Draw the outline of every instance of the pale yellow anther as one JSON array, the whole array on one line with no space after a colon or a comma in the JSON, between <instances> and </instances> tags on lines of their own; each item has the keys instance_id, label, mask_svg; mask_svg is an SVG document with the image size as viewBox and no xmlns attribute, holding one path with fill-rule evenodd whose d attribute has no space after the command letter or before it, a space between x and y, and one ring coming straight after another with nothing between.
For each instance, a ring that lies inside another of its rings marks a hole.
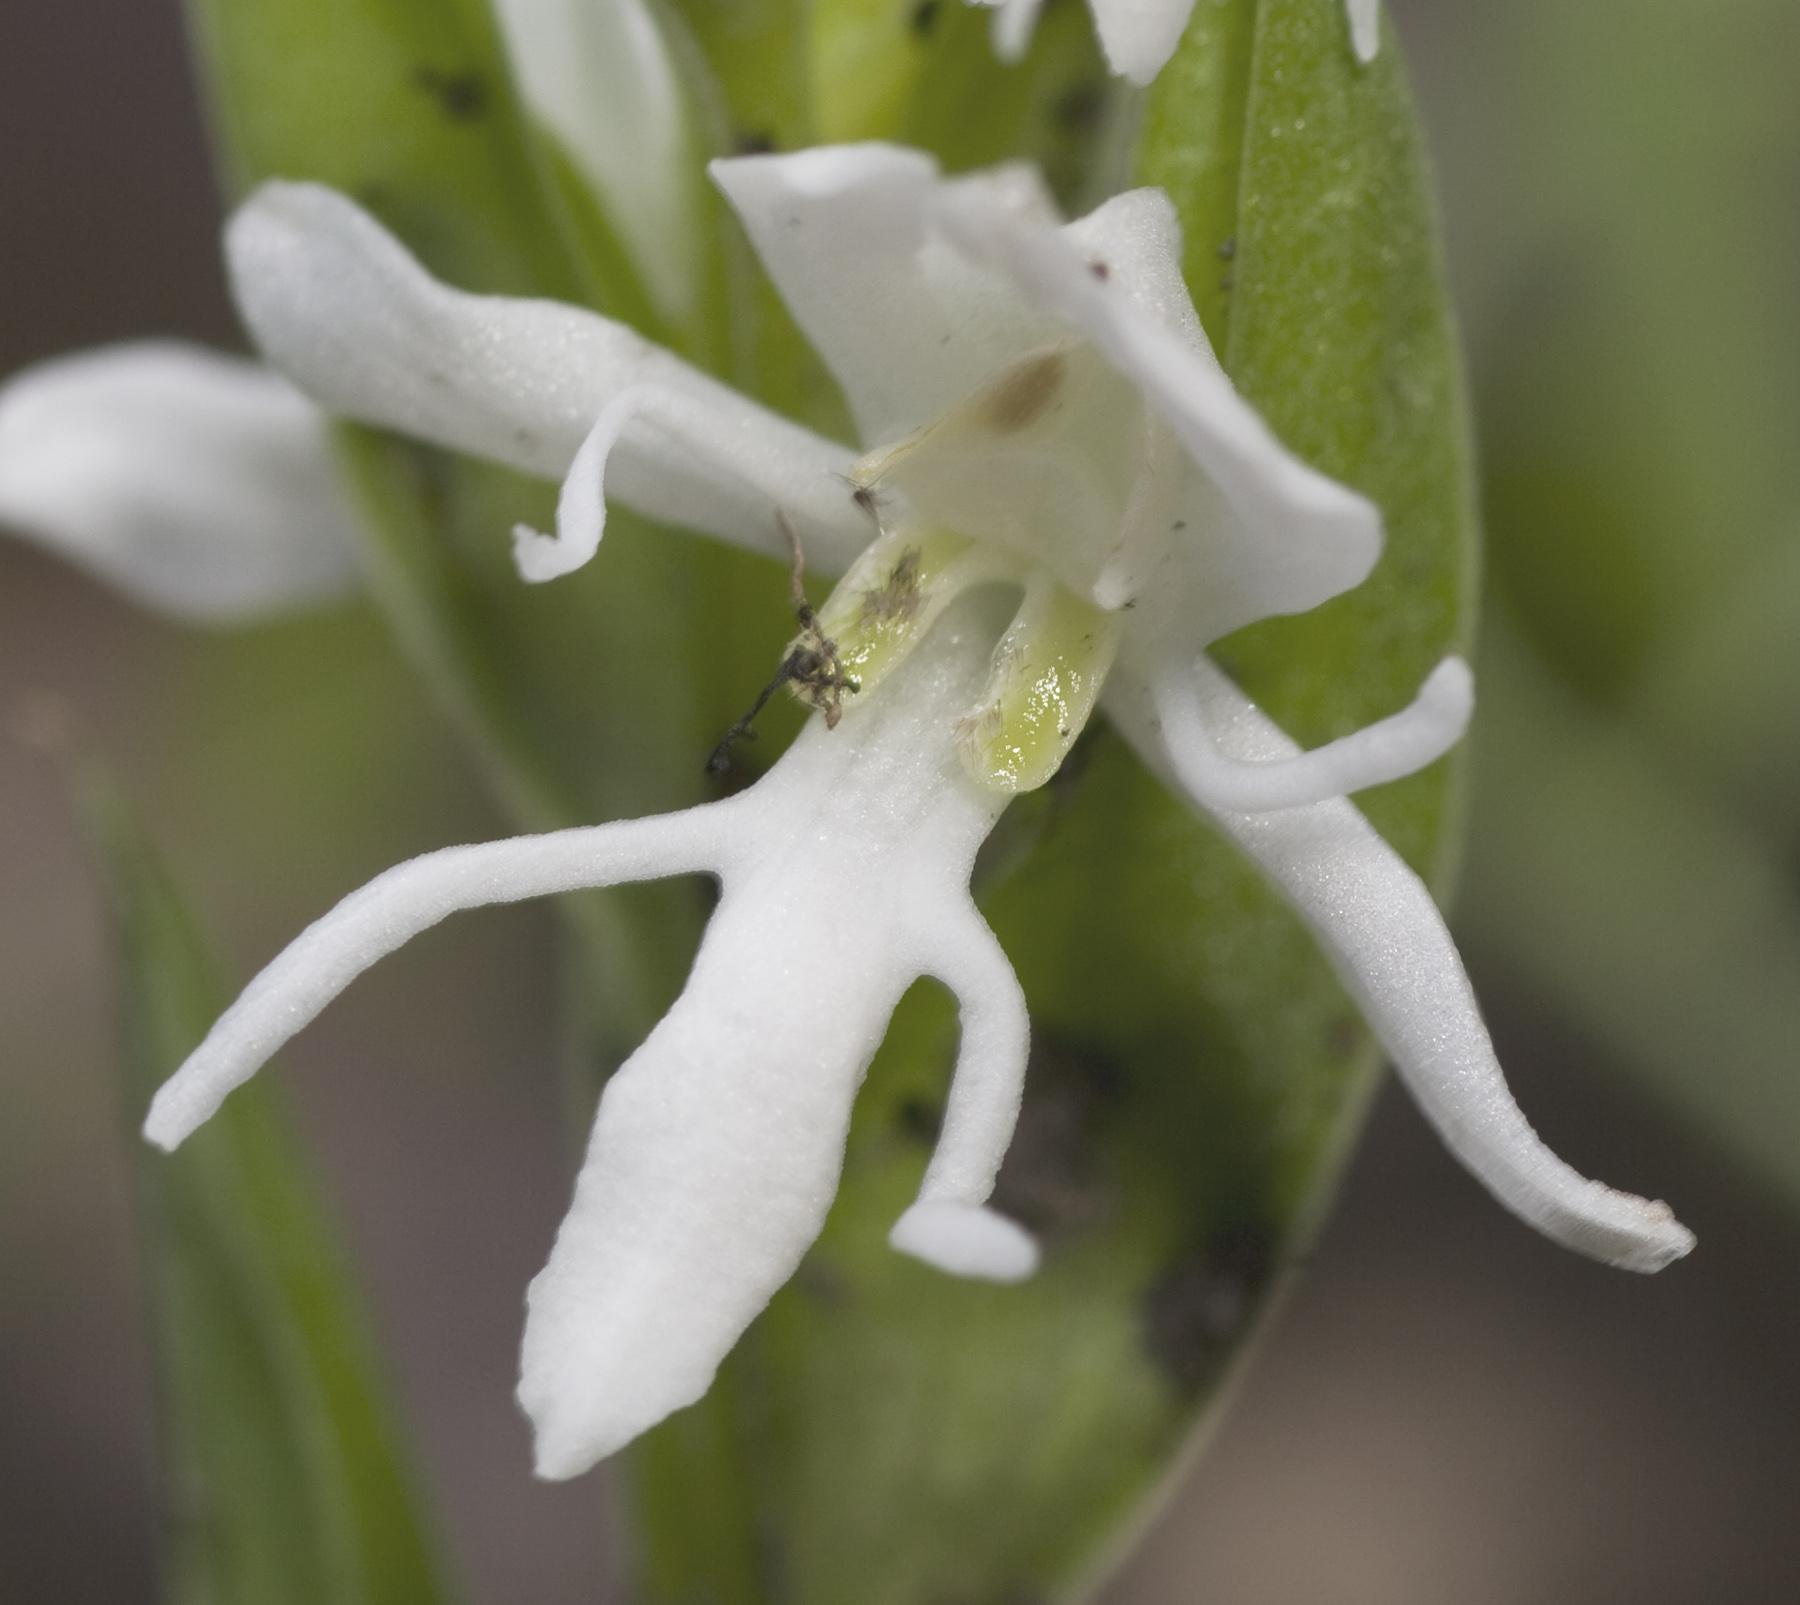
<instances>
[{"instance_id":1,"label":"pale yellow anther","mask_svg":"<svg viewBox=\"0 0 1800 1605\"><path fill-rule=\"evenodd\" d=\"M959 748L972 777L994 789L1015 794L1035 789L1054 776L1091 714L1120 642L1120 615L1101 610L1039 574L1029 584L1024 603L994 653L992 674L983 696L959 729Z\"/></svg>"},{"instance_id":2,"label":"pale yellow anther","mask_svg":"<svg viewBox=\"0 0 1800 1605\"><path fill-rule=\"evenodd\" d=\"M924 638L950 601L973 585L1015 578L1020 566L1008 554L944 530L911 528L883 533L867 548L841 580L819 612L819 629L835 646L835 661L842 674L856 685L855 696L865 696Z\"/></svg>"}]
</instances>

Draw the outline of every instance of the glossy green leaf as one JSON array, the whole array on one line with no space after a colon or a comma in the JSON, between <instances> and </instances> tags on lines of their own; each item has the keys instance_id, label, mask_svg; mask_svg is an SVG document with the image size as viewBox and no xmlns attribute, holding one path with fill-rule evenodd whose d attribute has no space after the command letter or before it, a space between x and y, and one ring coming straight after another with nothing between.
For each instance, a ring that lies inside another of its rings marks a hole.
<instances>
[{"instance_id":1,"label":"glossy green leaf","mask_svg":"<svg viewBox=\"0 0 1800 1605\"><path fill-rule=\"evenodd\" d=\"M820 1246L727 1364L714 1394L650 1438L638 1453L655 1598L892 1604L1058 1598L1079 1590L1191 1440L1320 1211L1371 1088L1374 1063L1360 1022L1296 921L1243 864L1103 731L1090 736L1056 781L1009 812L977 878L983 905L1026 983L1036 1043L1021 1126L995 1201L1041 1234L1047 1263L1031 1285L1005 1290L952 1282L884 1250L885 1232L916 1188L941 1109L956 1032L946 1000L923 987L903 1009L860 1098L844 1185ZM1188 274L1234 377L1296 449L1379 500L1388 518L1389 552L1368 586L1316 614L1247 631L1219 654L1308 742L1333 736L1405 703L1428 668L1467 631L1473 529L1460 385L1429 192L1400 60L1391 47L1369 71L1352 62L1337 0L1268 0L1200 9L1183 52L1150 96L1138 171L1173 192L1188 233ZM1443 768L1368 798L1370 813L1414 862L1431 871L1448 859L1447 774ZM697 1551L681 1501L723 1484L731 1510Z\"/></svg>"},{"instance_id":2,"label":"glossy green leaf","mask_svg":"<svg viewBox=\"0 0 1800 1605\"><path fill-rule=\"evenodd\" d=\"M165 1598L177 1605L319 1605L427 1605L449 1597L405 1474L358 1300L273 1077L245 1088L175 1157L143 1146L135 1131L153 1090L176 1068L216 1015L224 997L193 921L160 861L109 787L90 782L87 812L104 871L122 989L128 1126L140 1152L140 1196L165 1454Z\"/></svg>"}]
</instances>

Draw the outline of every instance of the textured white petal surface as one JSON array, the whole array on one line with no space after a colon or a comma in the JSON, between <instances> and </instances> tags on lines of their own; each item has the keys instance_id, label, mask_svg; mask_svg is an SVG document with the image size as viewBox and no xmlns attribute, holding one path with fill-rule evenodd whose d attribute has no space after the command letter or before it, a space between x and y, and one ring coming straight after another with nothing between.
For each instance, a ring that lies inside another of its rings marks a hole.
<instances>
[{"instance_id":1,"label":"textured white petal surface","mask_svg":"<svg viewBox=\"0 0 1800 1605\"><path fill-rule=\"evenodd\" d=\"M1223 754L1208 727L1203 709L1202 674L1187 655L1179 654L1150 680L1153 700L1172 768L1189 795L1213 811L1262 812L1319 803L1401 778L1438 759L1462 738L1473 711L1473 677L1465 661L1451 656L1437 666L1407 709L1322 747L1283 758L1245 764Z\"/></svg>"},{"instance_id":2,"label":"textured white petal surface","mask_svg":"<svg viewBox=\"0 0 1800 1605\"><path fill-rule=\"evenodd\" d=\"M369 966L454 912L572 890L718 868L725 805L712 805L683 813L433 851L393 868L347 898L300 935L258 975L153 1100L144 1129L149 1141L172 1150L215 1112L221 1103Z\"/></svg>"},{"instance_id":3,"label":"textured white petal surface","mask_svg":"<svg viewBox=\"0 0 1800 1605\"><path fill-rule=\"evenodd\" d=\"M42 362L0 386L0 522L70 559L140 601L184 618L216 622L244 620L345 594L356 584L352 514L329 456L324 424L317 410L279 377L252 363L184 345L145 341Z\"/></svg>"},{"instance_id":4,"label":"textured white petal surface","mask_svg":"<svg viewBox=\"0 0 1800 1605\"><path fill-rule=\"evenodd\" d=\"M1174 53L1193 8L1194 0L1090 0L1096 28L1111 70L1137 85L1145 85L1152 81Z\"/></svg>"},{"instance_id":5,"label":"textured white petal surface","mask_svg":"<svg viewBox=\"0 0 1800 1605\"><path fill-rule=\"evenodd\" d=\"M1299 912L1370 1023L1405 1084L1452 1152L1511 1210L1553 1240L1605 1263L1643 1272L1656 1271L1690 1251L1694 1239L1666 1206L1584 1178L1550 1151L1525 1120L1506 1085L1458 953L1426 886L1346 799L1281 812L1248 814L1209 810L1217 824L1254 861ZM1251 764L1295 757L1296 746L1226 678L1203 659L1198 665L1203 717L1230 758ZM1147 686L1120 674L1109 707L1142 756L1167 777L1173 768L1157 727Z\"/></svg>"},{"instance_id":6,"label":"textured white petal surface","mask_svg":"<svg viewBox=\"0 0 1800 1605\"><path fill-rule=\"evenodd\" d=\"M1348 21L1354 53L1360 61L1367 63L1373 61L1378 53L1380 38L1380 0L1346 0Z\"/></svg>"},{"instance_id":7,"label":"textured white petal surface","mask_svg":"<svg viewBox=\"0 0 1800 1605\"><path fill-rule=\"evenodd\" d=\"M326 409L560 480L601 414L628 391L639 397L609 453L606 484L621 502L651 517L687 526L752 549L786 555L775 512L783 509L819 566L842 568L868 540L868 527L842 480L851 454L775 416L619 325L570 305L463 294L437 282L373 219L337 192L312 184L269 184L258 190L233 218L226 237L232 283L247 324L265 354Z\"/></svg>"},{"instance_id":8,"label":"textured white petal surface","mask_svg":"<svg viewBox=\"0 0 1800 1605\"><path fill-rule=\"evenodd\" d=\"M641 0L497 0L496 11L519 82L530 109L550 128L597 193L609 221L621 235L648 292L661 311L679 320L693 315L700 261L696 176L679 80L655 19Z\"/></svg>"}]
</instances>

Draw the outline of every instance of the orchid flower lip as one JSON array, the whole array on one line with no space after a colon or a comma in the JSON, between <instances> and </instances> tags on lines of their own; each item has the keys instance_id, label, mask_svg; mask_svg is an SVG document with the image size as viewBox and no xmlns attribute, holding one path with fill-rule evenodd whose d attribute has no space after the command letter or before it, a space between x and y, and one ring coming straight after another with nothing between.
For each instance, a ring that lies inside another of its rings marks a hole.
<instances>
[{"instance_id":1,"label":"orchid flower lip","mask_svg":"<svg viewBox=\"0 0 1800 1605\"><path fill-rule=\"evenodd\" d=\"M945 180L923 154L875 144L716 162L712 173L858 420L862 452L798 429L608 320L572 308L467 295L438 284L369 216L316 185L258 191L231 225L231 269L248 322L270 356L330 409L564 479L556 536L521 535L520 567L540 579L592 556L608 499L786 558L788 532L846 576L816 617L860 685L836 722L815 718L766 776L740 796L675 813L427 854L380 877L307 930L256 979L152 1104L146 1135L173 1147L364 968L451 911L689 872L717 875L722 892L681 997L606 1088L568 1218L529 1296L520 1385L545 1476L573 1475L704 1392L722 1358L817 1237L837 1182L855 1089L906 986L929 974L957 996L962 1030L943 1129L914 1201L892 1226L891 1246L953 1273L1011 1282L1036 1268L1037 1245L987 1205L1018 1113L1031 1035L1023 989L968 892L975 854L1017 787L1040 783L1098 702L1150 767L1234 840L1308 925L1443 1140L1506 1206L1559 1242L1608 1263L1653 1271L1693 1245L1665 1206L1589 1182L1548 1151L1511 1098L1455 948L1427 889L1344 795L1434 762L1464 732L1473 682L1460 658L1441 662L1407 709L1304 754L1209 661L1205 648L1239 624L1313 607L1362 580L1382 550L1379 511L1289 453L1219 369L1181 281L1179 232L1166 197L1136 190L1064 225L1032 172L1016 167ZM972 711L997 720L1011 780L970 763Z\"/></svg>"}]
</instances>

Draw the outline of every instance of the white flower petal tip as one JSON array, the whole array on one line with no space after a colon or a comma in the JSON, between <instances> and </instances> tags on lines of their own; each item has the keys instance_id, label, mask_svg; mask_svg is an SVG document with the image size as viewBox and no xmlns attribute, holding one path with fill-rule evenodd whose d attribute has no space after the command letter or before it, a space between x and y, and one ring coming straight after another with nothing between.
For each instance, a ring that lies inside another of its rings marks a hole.
<instances>
[{"instance_id":1,"label":"white flower petal tip","mask_svg":"<svg viewBox=\"0 0 1800 1605\"><path fill-rule=\"evenodd\" d=\"M893 1226L888 1240L891 1247L953 1276L1002 1283L1017 1283L1030 1278L1038 1269L1041 1254L1033 1237L1011 1220L986 1207L946 1201L921 1201L911 1206Z\"/></svg>"},{"instance_id":2,"label":"white flower petal tip","mask_svg":"<svg viewBox=\"0 0 1800 1605\"><path fill-rule=\"evenodd\" d=\"M1347 13L1353 51L1358 61L1366 65L1372 62L1378 54L1380 39L1380 0L1346 0Z\"/></svg>"},{"instance_id":3,"label":"white flower petal tip","mask_svg":"<svg viewBox=\"0 0 1800 1605\"><path fill-rule=\"evenodd\" d=\"M1688 1255L1697 1244L1695 1234L1679 1222L1668 1204L1615 1190L1597 1182L1587 1182L1585 1198L1570 1201L1568 1210L1531 1221L1558 1243L1602 1263L1641 1274L1654 1274Z\"/></svg>"},{"instance_id":4,"label":"white flower petal tip","mask_svg":"<svg viewBox=\"0 0 1800 1605\"><path fill-rule=\"evenodd\" d=\"M1113 72L1140 88L1151 83L1175 52L1193 9L1194 0L1090 0L1102 49Z\"/></svg>"},{"instance_id":5,"label":"white flower petal tip","mask_svg":"<svg viewBox=\"0 0 1800 1605\"><path fill-rule=\"evenodd\" d=\"M355 588L354 517L330 458L323 421L315 408L279 377L250 362L171 342L139 342L46 361L0 386L0 521L143 603L190 622L229 624L326 602Z\"/></svg>"},{"instance_id":6,"label":"white flower petal tip","mask_svg":"<svg viewBox=\"0 0 1800 1605\"><path fill-rule=\"evenodd\" d=\"M173 1153L205 1118L192 1118L181 1109L178 1103L167 1095L169 1090L165 1085L154 1098L141 1130L144 1138L152 1145L165 1152Z\"/></svg>"}]
</instances>

